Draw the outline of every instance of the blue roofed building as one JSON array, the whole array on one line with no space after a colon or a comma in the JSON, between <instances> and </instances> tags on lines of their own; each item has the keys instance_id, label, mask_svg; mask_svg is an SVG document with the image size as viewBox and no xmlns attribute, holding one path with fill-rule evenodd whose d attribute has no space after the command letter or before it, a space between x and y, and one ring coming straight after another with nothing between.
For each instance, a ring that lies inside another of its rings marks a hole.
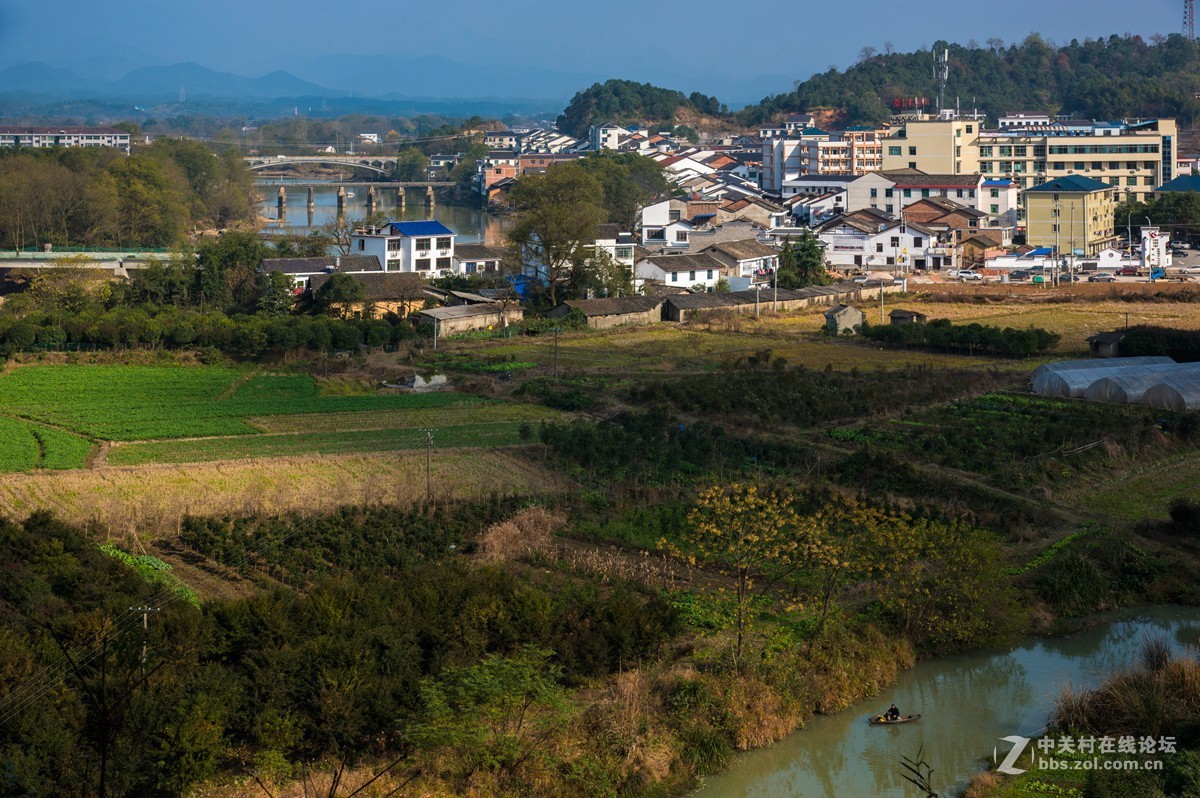
<instances>
[{"instance_id":1,"label":"blue roofed building","mask_svg":"<svg viewBox=\"0 0 1200 798\"><path fill-rule=\"evenodd\" d=\"M1092 258L1113 245L1116 240L1114 218L1119 192L1114 186L1087 176L1074 174L1056 178L1024 191L1026 214L1026 243L1035 247L1053 247L1058 256L1074 253Z\"/></svg>"},{"instance_id":2,"label":"blue roofed building","mask_svg":"<svg viewBox=\"0 0 1200 798\"><path fill-rule=\"evenodd\" d=\"M1200 175L1190 174L1185 174L1164 183L1155 190L1155 199L1162 198L1163 194L1177 193L1200 192Z\"/></svg>"},{"instance_id":3,"label":"blue roofed building","mask_svg":"<svg viewBox=\"0 0 1200 798\"><path fill-rule=\"evenodd\" d=\"M436 219L415 221L389 222L381 225L356 228L350 236L350 255L376 256L386 272L413 272L430 278L446 276L453 272L455 265L455 241L457 234Z\"/></svg>"}]
</instances>

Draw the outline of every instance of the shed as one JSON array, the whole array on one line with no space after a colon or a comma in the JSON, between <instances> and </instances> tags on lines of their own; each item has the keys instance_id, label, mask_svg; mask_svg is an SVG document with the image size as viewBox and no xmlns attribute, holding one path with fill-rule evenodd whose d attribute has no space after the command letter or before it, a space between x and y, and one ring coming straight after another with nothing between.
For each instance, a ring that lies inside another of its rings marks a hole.
<instances>
[{"instance_id":1,"label":"shed","mask_svg":"<svg viewBox=\"0 0 1200 798\"><path fill-rule=\"evenodd\" d=\"M826 331L836 336L847 332L855 332L861 325L865 318L862 312L851 306L839 304L824 312Z\"/></svg>"},{"instance_id":2,"label":"shed","mask_svg":"<svg viewBox=\"0 0 1200 798\"><path fill-rule=\"evenodd\" d=\"M662 308L665 298L661 296L632 296L626 297L583 300L568 300L558 305L546 315L551 318L563 318L573 310L581 311L587 319L588 327L595 329L605 329L626 324L641 325L653 324L662 320Z\"/></svg>"},{"instance_id":3,"label":"shed","mask_svg":"<svg viewBox=\"0 0 1200 798\"><path fill-rule=\"evenodd\" d=\"M926 314L902 309L896 309L888 313L891 325L918 324L924 324L928 321Z\"/></svg>"},{"instance_id":4,"label":"shed","mask_svg":"<svg viewBox=\"0 0 1200 798\"><path fill-rule=\"evenodd\" d=\"M414 315L417 323L433 324L439 336L452 335L495 326L502 327L523 320L524 310L519 307L503 307L500 303L494 304L472 304L422 310Z\"/></svg>"},{"instance_id":5,"label":"shed","mask_svg":"<svg viewBox=\"0 0 1200 798\"><path fill-rule=\"evenodd\" d=\"M1113 358L1120 357L1120 344L1124 337L1124 332L1104 332L1089 336L1086 340L1089 346L1091 356L1097 358Z\"/></svg>"},{"instance_id":6,"label":"shed","mask_svg":"<svg viewBox=\"0 0 1200 798\"><path fill-rule=\"evenodd\" d=\"M362 286L364 301L354 303L342 310L347 313L383 315L390 312L402 317L424 303L426 282L419 274L404 272L351 272L346 274ZM309 279L309 290L313 296L317 296L322 286L332 278L333 274L316 274Z\"/></svg>"}]
</instances>

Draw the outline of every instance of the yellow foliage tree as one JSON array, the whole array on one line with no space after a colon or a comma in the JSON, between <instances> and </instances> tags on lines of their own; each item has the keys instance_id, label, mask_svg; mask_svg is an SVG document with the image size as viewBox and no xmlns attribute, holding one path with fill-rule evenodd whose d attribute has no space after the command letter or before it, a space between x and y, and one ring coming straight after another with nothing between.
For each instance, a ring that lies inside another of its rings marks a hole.
<instances>
[{"instance_id":1,"label":"yellow foliage tree","mask_svg":"<svg viewBox=\"0 0 1200 798\"><path fill-rule=\"evenodd\" d=\"M659 543L695 564L697 559L734 579L736 596L734 666L739 669L745 647L750 605L755 598L763 596L782 580L792 575L807 562L819 546L811 519L801 519L782 497L760 490L756 486L736 484L715 486L702 492L689 516L690 530L687 538L691 551L686 553L663 540Z\"/></svg>"}]
</instances>

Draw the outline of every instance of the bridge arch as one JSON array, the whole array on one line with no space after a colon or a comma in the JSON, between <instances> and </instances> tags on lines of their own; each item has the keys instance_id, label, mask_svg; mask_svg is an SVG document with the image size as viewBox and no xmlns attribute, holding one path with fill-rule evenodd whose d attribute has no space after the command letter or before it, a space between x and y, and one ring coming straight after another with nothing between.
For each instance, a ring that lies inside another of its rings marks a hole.
<instances>
[{"instance_id":1,"label":"bridge arch","mask_svg":"<svg viewBox=\"0 0 1200 798\"><path fill-rule=\"evenodd\" d=\"M391 173L392 163L385 161L377 161L373 162L344 160L333 158L327 159L312 157L300 157L302 158L264 159L247 160L248 168L252 170L261 170L275 167L292 166L306 164L322 164L331 166L363 169L386 175Z\"/></svg>"}]
</instances>

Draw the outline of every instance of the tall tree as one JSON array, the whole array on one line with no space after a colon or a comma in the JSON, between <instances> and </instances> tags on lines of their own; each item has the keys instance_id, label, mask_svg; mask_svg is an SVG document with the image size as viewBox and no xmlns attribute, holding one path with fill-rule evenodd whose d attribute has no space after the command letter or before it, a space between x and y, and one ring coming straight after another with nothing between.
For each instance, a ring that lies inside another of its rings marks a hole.
<instances>
[{"instance_id":1,"label":"tall tree","mask_svg":"<svg viewBox=\"0 0 1200 798\"><path fill-rule=\"evenodd\" d=\"M588 257L595 239L597 227L606 216L603 206L603 190L599 182L578 163L558 164L542 174L524 176L511 193L511 201L520 214L508 236L516 259L523 271L532 272L545 281L551 305L556 305L559 285L570 277L572 269Z\"/></svg>"}]
</instances>

